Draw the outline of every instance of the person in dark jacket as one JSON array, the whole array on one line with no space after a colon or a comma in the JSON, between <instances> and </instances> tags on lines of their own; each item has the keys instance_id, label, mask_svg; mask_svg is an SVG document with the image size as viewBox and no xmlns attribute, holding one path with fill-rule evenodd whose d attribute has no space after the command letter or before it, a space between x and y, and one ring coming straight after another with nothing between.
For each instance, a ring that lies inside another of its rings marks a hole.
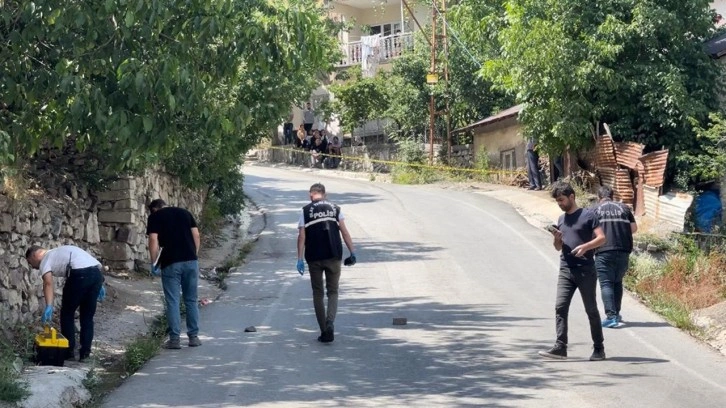
<instances>
[{"instance_id":1,"label":"person in dark jacket","mask_svg":"<svg viewBox=\"0 0 726 408\"><path fill-rule=\"evenodd\" d=\"M632 212L625 204L613 201L614 192L610 186L601 186L598 191L599 203L595 209L600 225L608 241L596 251L595 265L597 270L606 317L602 322L603 327L612 328L617 327L623 319L620 314L623 292L623 279L629 267L629 257L633 247L633 235L637 230L637 225Z\"/></svg>"},{"instance_id":2,"label":"person in dark jacket","mask_svg":"<svg viewBox=\"0 0 726 408\"><path fill-rule=\"evenodd\" d=\"M345 260L345 265L350 266L356 263L353 243L345 223L345 218L340 207L326 200L326 194L324 185L317 183L311 186L309 192L311 203L302 208L298 224L299 233L297 241L297 269L300 274L304 274L304 258L308 265L313 293L313 300L316 317L321 333L318 338L319 342L328 343L334 341L334 323L337 311L338 301L338 290L341 271L341 263L343 256L342 242L344 242L351 255ZM324 301L325 288L327 290L328 304L326 309Z\"/></svg>"}]
</instances>

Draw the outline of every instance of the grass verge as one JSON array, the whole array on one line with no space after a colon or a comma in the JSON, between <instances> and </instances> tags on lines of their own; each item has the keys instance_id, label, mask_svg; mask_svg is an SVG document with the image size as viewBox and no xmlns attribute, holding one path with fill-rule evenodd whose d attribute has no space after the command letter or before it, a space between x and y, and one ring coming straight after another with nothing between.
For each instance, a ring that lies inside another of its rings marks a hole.
<instances>
[{"instance_id":1,"label":"grass verge","mask_svg":"<svg viewBox=\"0 0 726 408\"><path fill-rule=\"evenodd\" d=\"M247 257L254 247L256 240L252 240L245 243L236 255L229 257L222 266L217 268L217 274L218 286L223 290L227 290L226 279L230 273L231 269L242 265L245 261Z\"/></svg>"},{"instance_id":2,"label":"grass verge","mask_svg":"<svg viewBox=\"0 0 726 408\"><path fill-rule=\"evenodd\" d=\"M140 369L145 363L158 354L162 341L166 336L168 327L165 314L155 318L148 333L137 337L127 345L121 358L115 357L108 358L113 362L108 366L98 370L98 359L93 359L92 366L84 382L84 386L91 392L91 399L82 408L93 408L100 407L104 397L119 386L125 379Z\"/></svg>"},{"instance_id":3,"label":"grass verge","mask_svg":"<svg viewBox=\"0 0 726 408\"><path fill-rule=\"evenodd\" d=\"M28 384L21 379L21 372L23 365L31 361L33 354L34 335L33 326L25 325L27 326L18 326L10 330L10 336L7 338L0 339L0 401L10 403L15 403L23 400L29 396Z\"/></svg>"},{"instance_id":4,"label":"grass verge","mask_svg":"<svg viewBox=\"0 0 726 408\"><path fill-rule=\"evenodd\" d=\"M647 253L639 253L631 256L631 268L624 280L625 286L637 295L654 310L675 326L699 336L700 330L691 317L693 311L711 306L726 300L726 251L720 249L707 252L702 250L688 237L680 237L665 245L661 241L659 247L671 248L663 260L658 259Z\"/></svg>"}]
</instances>

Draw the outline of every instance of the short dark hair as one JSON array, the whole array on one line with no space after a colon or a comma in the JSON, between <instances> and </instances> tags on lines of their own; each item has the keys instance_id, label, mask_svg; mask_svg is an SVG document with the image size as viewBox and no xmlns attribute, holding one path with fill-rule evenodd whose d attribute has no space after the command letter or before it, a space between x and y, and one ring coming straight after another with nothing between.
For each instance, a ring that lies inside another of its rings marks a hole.
<instances>
[{"instance_id":1,"label":"short dark hair","mask_svg":"<svg viewBox=\"0 0 726 408\"><path fill-rule=\"evenodd\" d=\"M607 185L603 185L598 189L598 193L597 194L599 199L610 198L608 199L613 199L614 195L614 191L611 187Z\"/></svg>"},{"instance_id":2,"label":"short dark hair","mask_svg":"<svg viewBox=\"0 0 726 408\"><path fill-rule=\"evenodd\" d=\"M309 192L312 193L316 192L318 193L325 194L325 187L323 184L319 183L314 183L310 188Z\"/></svg>"},{"instance_id":3,"label":"short dark hair","mask_svg":"<svg viewBox=\"0 0 726 408\"><path fill-rule=\"evenodd\" d=\"M150 211L154 210L158 210L166 206L166 202L164 200L160 199L154 199L149 205L149 209Z\"/></svg>"},{"instance_id":4,"label":"short dark hair","mask_svg":"<svg viewBox=\"0 0 726 408\"><path fill-rule=\"evenodd\" d=\"M575 192L573 188L569 183L562 181L558 181L552 184L551 191L551 197L556 199L557 197L562 196L568 197L571 195L575 195Z\"/></svg>"},{"instance_id":5,"label":"short dark hair","mask_svg":"<svg viewBox=\"0 0 726 408\"><path fill-rule=\"evenodd\" d=\"M32 245L26 250L25 257L27 259L34 255L37 252L43 249L42 247L36 245Z\"/></svg>"}]
</instances>

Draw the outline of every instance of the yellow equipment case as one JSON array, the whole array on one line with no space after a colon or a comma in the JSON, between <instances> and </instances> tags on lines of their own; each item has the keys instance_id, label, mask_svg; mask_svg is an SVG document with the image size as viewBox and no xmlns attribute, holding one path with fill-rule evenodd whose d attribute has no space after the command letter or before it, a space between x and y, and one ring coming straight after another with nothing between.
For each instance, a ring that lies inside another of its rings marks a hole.
<instances>
[{"instance_id":1,"label":"yellow equipment case","mask_svg":"<svg viewBox=\"0 0 726 408\"><path fill-rule=\"evenodd\" d=\"M42 365L63 366L67 354L69 349L69 345L68 341L62 334L58 333L55 328L45 325L43 332L36 335L34 347L35 349L35 360L37 364Z\"/></svg>"}]
</instances>

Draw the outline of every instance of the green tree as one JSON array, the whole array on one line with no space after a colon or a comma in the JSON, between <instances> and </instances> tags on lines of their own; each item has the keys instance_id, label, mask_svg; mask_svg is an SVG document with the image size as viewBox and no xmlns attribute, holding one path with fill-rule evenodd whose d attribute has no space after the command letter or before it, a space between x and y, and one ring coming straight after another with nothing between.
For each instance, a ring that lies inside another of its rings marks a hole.
<instances>
[{"instance_id":1,"label":"green tree","mask_svg":"<svg viewBox=\"0 0 726 408\"><path fill-rule=\"evenodd\" d=\"M381 73L373 77L363 77L359 66L351 69L351 79L343 83L331 86L331 90L336 97L332 105L344 131L351 132L357 127L361 126L370 120L382 117L389 102L386 87L387 74Z\"/></svg>"},{"instance_id":2,"label":"green tree","mask_svg":"<svg viewBox=\"0 0 726 408\"><path fill-rule=\"evenodd\" d=\"M497 37L502 52L484 65L483 74L527 106L520 116L528 134L537 138L546 150L561 151L565 146L580 147L590 144L598 122L608 122L617 138L645 143L649 149L669 147L675 151L691 148L694 142L689 119L704 122L708 113L717 109L718 101L715 95L718 85L719 67L703 51L702 43L713 34L712 14L708 0L657 1L639 0L505 0L504 25Z\"/></svg>"},{"instance_id":3,"label":"green tree","mask_svg":"<svg viewBox=\"0 0 726 408\"><path fill-rule=\"evenodd\" d=\"M219 184L219 174L233 174L242 153L259 140L267 127L279 122L294 101L304 99L316 85L316 75L330 70L338 52L334 35L335 26L326 19L324 11L312 0L271 1L259 0L203 0L188 2L165 0L111 0L96 2L41 0L33 2L5 0L0 8L0 148L0 162L17 164L30 159L41 149L71 143L96 159L108 173L131 171L152 164L162 164L193 186Z\"/></svg>"}]
</instances>

